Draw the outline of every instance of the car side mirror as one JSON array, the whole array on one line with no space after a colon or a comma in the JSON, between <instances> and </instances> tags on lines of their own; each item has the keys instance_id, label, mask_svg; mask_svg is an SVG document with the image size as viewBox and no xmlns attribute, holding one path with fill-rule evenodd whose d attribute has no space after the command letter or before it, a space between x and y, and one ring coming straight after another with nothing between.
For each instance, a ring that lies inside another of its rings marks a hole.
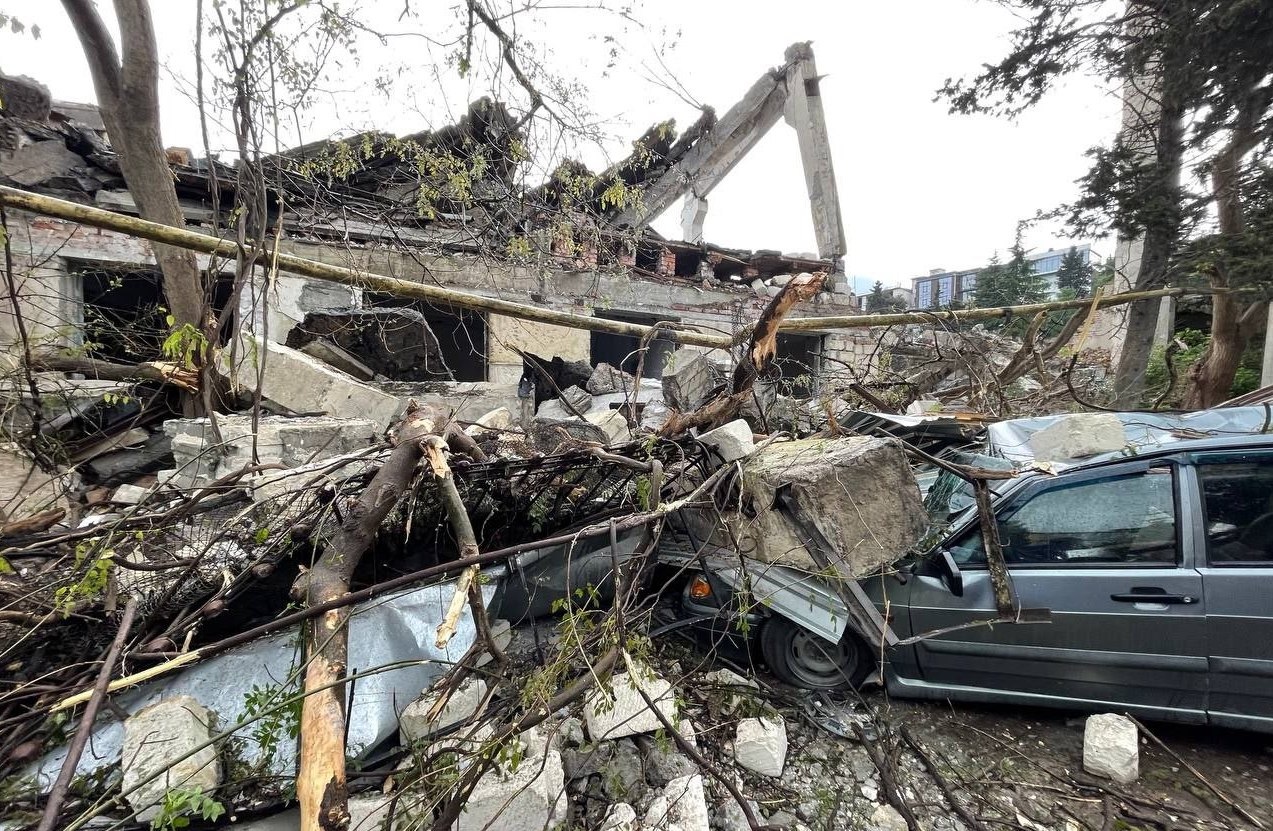
<instances>
[{"instance_id":1,"label":"car side mirror","mask_svg":"<svg viewBox=\"0 0 1273 831\"><path fill-rule=\"evenodd\" d=\"M937 561L942 578L954 596L961 598L964 594L964 583L962 573L951 552L945 549L940 549Z\"/></svg>"}]
</instances>

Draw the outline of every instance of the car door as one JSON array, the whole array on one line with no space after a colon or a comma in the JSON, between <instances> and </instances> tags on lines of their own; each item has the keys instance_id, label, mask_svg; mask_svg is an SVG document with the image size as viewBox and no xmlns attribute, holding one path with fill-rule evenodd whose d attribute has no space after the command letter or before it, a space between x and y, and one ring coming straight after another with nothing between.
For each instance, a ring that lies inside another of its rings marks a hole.
<instances>
[{"instance_id":1,"label":"car door","mask_svg":"<svg viewBox=\"0 0 1273 831\"><path fill-rule=\"evenodd\" d=\"M1205 564L1201 569L1205 599L1210 687L1208 711L1211 722L1228 726L1273 731L1273 450L1255 451L1228 451L1196 455L1195 470L1201 495L1200 549L1205 551Z\"/></svg>"},{"instance_id":2,"label":"car door","mask_svg":"<svg viewBox=\"0 0 1273 831\"><path fill-rule=\"evenodd\" d=\"M1205 721L1207 667L1202 577L1192 564L1188 512L1183 511L1176 464L1137 462L1038 479L1006 499L996 511L1011 581L1021 607L1050 609L1051 623L999 624L966 628L918 643L915 655L924 683L959 691L959 697L986 700L1016 699L1063 705L1068 700L1132 708L1145 714L1191 721ZM920 633L994 618L997 614L976 519L946 545L962 569L963 596L956 596L941 578L916 576L909 595L911 632Z\"/></svg>"}]
</instances>

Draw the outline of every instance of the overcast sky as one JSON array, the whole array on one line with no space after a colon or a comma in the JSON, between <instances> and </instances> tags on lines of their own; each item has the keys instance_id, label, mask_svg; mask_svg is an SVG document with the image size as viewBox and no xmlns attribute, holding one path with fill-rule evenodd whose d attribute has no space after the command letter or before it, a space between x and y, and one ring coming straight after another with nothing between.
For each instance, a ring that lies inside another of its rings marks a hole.
<instances>
[{"instance_id":1,"label":"overcast sky","mask_svg":"<svg viewBox=\"0 0 1273 831\"><path fill-rule=\"evenodd\" d=\"M933 94L946 77L963 75L1002 55L1014 18L1007 10L985 0L646 0L636 8L644 29L624 24L613 15L564 8L546 11L518 31L542 44L544 63L581 81L611 141L582 154L595 167L627 152L627 144L651 124L671 116L684 128L697 117L694 108L656 81L672 73L692 99L725 111L796 41L813 40L848 240L847 270L858 277L897 285L932 269L976 266L1011 244L1016 222L1071 198L1086 166L1085 149L1109 140L1117 126L1117 98L1098 83L1074 80L1016 123L989 117L951 116ZM329 89L307 123L308 138L374 126L401 134L446 123L482 90L458 79L441 64L446 49L404 37L385 48L363 43L360 63ZM801 252L816 250L794 132L780 122L711 195L705 230L707 240L729 246ZM86 64L58 3L0 0L0 8L42 28L42 38L0 33L0 70L43 80L57 99L91 101L94 96ZM163 127L165 144L202 148L198 123L187 92L194 72L194 0L152 0L165 65ZM1069 245L1052 226L1030 230L1026 245L1040 249ZM363 0L369 13L394 22L403 0ZM608 46L602 35L615 33L624 53L609 74L598 57ZM654 226L679 239L679 203ZM370 85L376 76L393 78L385 96ZM454 20L453 4L436 2L437 12Z\"/></svg>"}]
</instances>

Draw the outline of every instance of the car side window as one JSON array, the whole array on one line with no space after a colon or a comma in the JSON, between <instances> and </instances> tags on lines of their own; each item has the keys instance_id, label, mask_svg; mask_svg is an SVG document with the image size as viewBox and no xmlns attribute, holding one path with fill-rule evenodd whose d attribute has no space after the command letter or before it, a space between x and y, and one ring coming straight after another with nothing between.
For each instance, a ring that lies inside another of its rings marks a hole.
<instances>
[{"instance_id":1,"label":"car side window","mask_svg":"<svg viewBox=\"0 0 1273 831\"><path fill-rule=\"evenodd\" d=\"M1203 494L1208 562L1215 566L1246 564L1273 565L1273 453L1246 453L1242 454L1226 454L1201 460L1197 468Z\"/></svg>"},{"instance_id":2,"label":"car side window","mask_svg":"<svg viewBox=\"0 0 1273 831\"><path fill-rule=\"evenodd\" d=\"M1147 471L1068 484L1063 481L1035 493L1024 502L999 513L999 532L1006 562L1011 565L1175 565L1179 560L1179 554L1173 470L1157 467ZM979 527L969 530L949 548L958 564L985 563L985 554Z\"/></svg>"}]
</instances>

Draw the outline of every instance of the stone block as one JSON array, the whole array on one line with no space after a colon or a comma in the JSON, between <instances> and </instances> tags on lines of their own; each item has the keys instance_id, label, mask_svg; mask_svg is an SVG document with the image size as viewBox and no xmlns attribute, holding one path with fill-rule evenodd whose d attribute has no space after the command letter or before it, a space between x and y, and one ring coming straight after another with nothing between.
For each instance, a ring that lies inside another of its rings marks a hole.
<instances>
[{"instance_id":1,"label":"stone block","mask_svg":"<svg viewBox=\"0 0 1273 831\"><path fill-rule=\"evenodd\" d=\"M260 379L261 394L269 402L297 414L322 414L341 419L367 419L383 430L395 421L406 405L396 397L368 384L359 381L298 350L253 337L243 339L235 363L221 368L241 389L252 390L257 386L259 366L264 358L264 377Z\"/></svg>"},{"instance_id":2,"label":"stone block","mask_svg":"<svg viewBox=\"0 0 1273 831\"><path fill-rule=\"evenodd\" d=\"M602 429L606 435L606 445L612 445L623 444L631 440L631 433L626 418L617 410L606 410L587 413L584 418L588 422Z\"/></svg>"},{"instance_id":3,"label":"stone block","mask_svg":"<svg viewBox=\"0 0 1273 831\"><path fill-rule=\"evenodd\" d=\"M1110 413L1080 413L1060 417L1056 422L1033 434L1029 439L1029 446L1036 459L1048 461L1062 461L1122 450L1127 443L1124 427L1117 415Z\"/></svg>"},{"instance_id":4,"label":"stone block","mask_svg":"<svg viewBox=\"0 0 1273 831\"><path fill-rule=\"evenodd\" d=\"M512 413L508 407L499 407L484 414L476 419L473 424L466 428L466 432L471 436L476 436L487 430L496 430L500 431L512 429L514 423Z\"/></svg>"},{"instance_id":5,"label":"stone block","mask_svg":"<svg viewBox=\"0 0 1273 831\"><path fill-rule=\"evenodd\" d=\"M652 801L643 818L643 828L648 829L690 831L710 831L709 819L702 776L698 773L672 780Z\"/></svg>"},{"instance_id":6,"label":"stone block","mask_svg":"<svg viewBox=\"0 0 1273 831\"><path fill-rule=\"evenodd\" d=\"M124 484L117 487L111 495L110 501L118 504L133 505L139 504L151 493L150 489L128 484Z\"/></svg>"},{"instance_id":7,"label":"stone block","mask_svg":"<svg viewBox=\"0 0 1273 831\"><path fill-rule=\"evenodd\" d=\"M780 777L784 768L788 742L785 724L780 717L773 716L766 718L748 718L740 720L737 725L734 749L736 762L744 768L759 774L774 778Z\"/></svg>"},{"instance_id":8,"label":"stone block","mask_svg":"<svg viewBox=\"0 0 1273 831\"><path fill-rule=\"evenodd\" d=\"M212 738L212 714L192 697L183 695L164 699L135 713L124 722L124 735L122 748L123 788L130 806L138 812L137 820L147 822L156 816L165 794L175 788L193 789L206 793L214 791L221 783L221 766L214 747L209 745L178 761ZM143 785L144 781L161 772L155 779Z\"/></svg>"},{"instance_id":9,"label":"stone block","mask_svg":"<svg viewBox=\"0 0 1273 831\"><path fill-rule=\"evenodd\" d=\"M785 488L792 495L803 523L818 529L832 548L825 553L836 572L851 580L867 575L880 566L895 561L920 539L927 527L927 518L913 473L899 446L891 440L861 437L834 439L814 439L775 443L749 457L743 467L742 487L745 499L751 503L755 516L727 515L726 519L755 559L819 571L821 567L805 546L806 536L784 511L776 510L778 490Z\"/></svg>"},{"instance_id":10,"label":"stone block","mask_svg":"<svg viewBox=\"0 0 1273 831\"><path fill-rule=\"evenodd\" d=\"M440 696L437 692L428 692L406 707L399 718L399 728L404 742L419 741L468 719L477 711L487 694L487 686L484 680L470 677L456 689L434 718L429 717Z\"/></svg>"},{"instance_id":11,"label":"stone block","mask_svg":"<svg viewBox=\"0 0 1273 831\"><path fill-rule=\"evenodd\" d=\"M893 806L886 804L880 804L875 809L870 818L870 831L906 831L909 827L905 819Z\"/></svg>"},{"instance_id":12,"label":"stone block","mask_svg":"<svg viewBox=\"0 0 1273 831\"><path fill-rule=\"evenodd\" d=\"M665 401L682 412L689 412L697 409L705 403L716 385L716 379L709 360L701 351L681 349L669 356L662 375L662 384Z\"/></svg>"},{"instance_id":13,"label":"stone block","mask_svg":"<svg viewBox=\"0 0 1273 831\"><path fill-rule=\"evenodd\" d=\"M754 452L755 445L751 426L744 419L736 419L712 430L706 431L698 436L699 441L715 450L722 458L727 463L746 458Z\"/></svg>"},{"instance_id":14,"label":"stone block","mask_svg":"<svg viewBox=\"0 0 1273 831\"><path fill-rule=\"evenodd\" d=\"M605 816L600 827L600 831L640 831L641 826L634 808L629 803L621 802L612 805Z\"/></svg>"},{"instance_id":15,"label":"stone block","mask_svg":"<svg viewBox=\"0 0 1273 831\"><path fill-rule=\"evenodd\" d=\"M561 754L551 746L546 737L533 730L524 735L528 751L514 770L510 765L501 770L489 772L479 780L453 827L454 831L474 831L497 828L501 831L543 831L565 820L568 808Z\"/></svg>"},{"instance_id":16,"label":"stone block","mask_svg":"<svg viewBox=\"0 0 1273 831\"><path fill-rule=\"evenodd\" d=\"M635 385L635 377L607 363L602 362L596 365L586 385L586 390L593 395L599 395L625 392L632 389Z\"/></svg>"},{"instance_id":17,"label":"stone block","mask_svg":"<svg viewBox=\"0 0 1273 831\"><path fill-rule=\"evenodd\" d=\"M1086 772L1113 780L1122 784L1131 784L1139 778L1139 733L1135 724L1125 716L1117 714L1098 714L1088 717L1085 724L1083 751L1083 767Z\"/></svg>"},{"instance_id":18,"label":"stone block","mask_svg":"<svg viewBox=\"0 0 1273 831\"><path fill-rule=\"evenodd\" d=\"M590 737L595 741L653 732L661 729L663 725L657 714L648 707L639 690L646 694L666 719L675 724L676 716L672 685L665 680L640 669L635 673L621 673L614 676L609 690L598 688L593 690L585 700L584 716Z\"/></svg>"}]
</instances>

